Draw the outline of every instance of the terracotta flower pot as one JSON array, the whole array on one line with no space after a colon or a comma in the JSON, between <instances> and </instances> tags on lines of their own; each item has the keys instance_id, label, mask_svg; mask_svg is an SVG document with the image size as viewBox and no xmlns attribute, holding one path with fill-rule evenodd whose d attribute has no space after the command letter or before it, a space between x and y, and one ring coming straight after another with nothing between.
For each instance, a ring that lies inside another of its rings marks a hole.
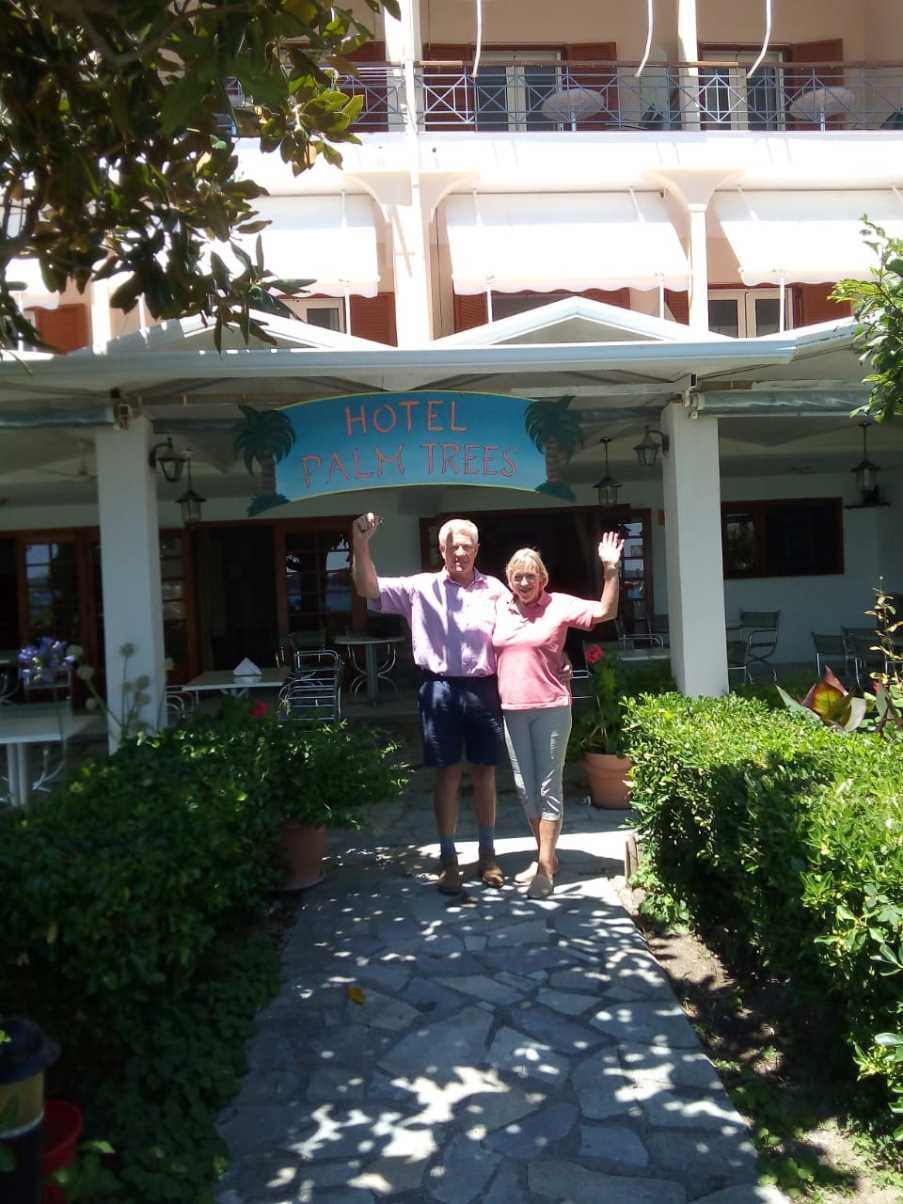
<instances>
[{"instance_id":1,"label":"terracotta flower pot","mask_svg":"<svg viewBox=\"0 0 903 1204\"><path fill-rule=\"evenodd\" d=\"M587 777L592 805L601 808L625 808L629 806L629 785L626 779L632 766L631 758L621 757L609 754L585 752L583 762Z\"/></svg>"},{"instance_id":2,"label":"terracotta flower pot","mask_svg":"<svg viewBox=\"0 0 903 1204\"><path fill-rule=\"evenodd\" d=\"M327 829L323 826L314 826L293 821L285 821L282 830L282 843L288 868L289 875L283 889L294 891L304 890L316 885L323 880L322 862L326 854L327 846Z\"/></svg>"}]
</instances>

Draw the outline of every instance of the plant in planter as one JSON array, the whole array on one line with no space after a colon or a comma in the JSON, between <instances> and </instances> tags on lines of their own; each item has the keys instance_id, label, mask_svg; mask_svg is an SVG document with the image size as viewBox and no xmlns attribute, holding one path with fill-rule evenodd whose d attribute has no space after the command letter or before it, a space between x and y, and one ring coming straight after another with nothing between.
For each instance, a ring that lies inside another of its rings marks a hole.
<instances>
[{"instance_id":1,"label":"plant in planter","mask_svg":"<svg viewBox=\"0 0 903 1204\"><path fill-rule=\"evenodd\" d=\"M599 645L586 645L585 655L592 686L592 699L588 708L575 717L569 744L569 756L581 758L588 782L592 804L598 807L626 807L630 786L627 780L631 767L624 724L626 700L644 694L657 694L673 690L675 685L669 666L658 664L626 667L614 654L606 654Z\"/></svg>"},{"instance_id":2,"label":"plant in planter","mask_svg":"<svg viewBox=\"0 0 903 1204\"><path fill-rule=\"evenodd\" d=\"M345 722L307 727L281 718L263 703L237 702L226 705L218 722L224 727L230 772L239 774L247 792L271 817L279 834L291 875L284 889L302 890L322 880L322 861L326 851L326 834L329 828L359 828L362 805L397 797L406 782L406 768L398 761L399 745L378 731L349 727Z\"/></svg>"},{"instance_id":3,"label":"plant in planter","mask_svg":"<svg viewBox=\"0 0 903 1204\"><path fill-rule=\"evenodd\" d=\"M599 645L587 645L586 660L591 675L592 691L591 705L575 724L575 740L581 752L592 803L597 807L621 808L628 806L630 760L625 754L622 701L619 691L617 657L605 654Z\"/></svg>"}]
</instances>

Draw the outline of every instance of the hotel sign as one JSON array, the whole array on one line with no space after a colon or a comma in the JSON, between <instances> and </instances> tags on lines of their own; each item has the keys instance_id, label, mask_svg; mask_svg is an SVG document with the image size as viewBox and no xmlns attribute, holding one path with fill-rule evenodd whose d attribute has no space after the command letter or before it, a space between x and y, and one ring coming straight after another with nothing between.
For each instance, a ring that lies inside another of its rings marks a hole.
<instances>
[{"instance_id":1,"label":"hotel sign","mask_svg":"<svg viewBox=\"0 0 903 1204\"><path fill-rule=\"evenodd\" d=\"M252 502L252 513L294 500L344 492L436 484L498 487L574 498L561 476L561 472L581 441L577 417L568 410L571 398L541 402L504 395L435 390L371 393L304 402L265 413L245 410L248 427L239 429L237 443L263 466L264 442L269 439L271 465L275 460L275 482ZM256 418L264 419L256 449L252 427Z\"/></svg>"}]
</instances>

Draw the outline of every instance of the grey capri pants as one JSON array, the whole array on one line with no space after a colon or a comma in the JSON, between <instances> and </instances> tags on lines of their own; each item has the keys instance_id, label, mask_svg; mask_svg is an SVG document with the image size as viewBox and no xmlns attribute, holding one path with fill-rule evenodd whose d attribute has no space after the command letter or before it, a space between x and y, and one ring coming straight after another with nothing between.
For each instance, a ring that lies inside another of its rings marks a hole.
<instances>
[{"instance_id":1,"label":"grey capri pants","mask_svg":"<svg viewBox=\"0 0 903 1204\"><path fill-rule=\"evenodd\" d=\"M512 766L517 792L528 820L542 820L560 821L563 817L563 768L572 719L570 705L503 711L505 739Z\"/></svg>"}]
</instances>

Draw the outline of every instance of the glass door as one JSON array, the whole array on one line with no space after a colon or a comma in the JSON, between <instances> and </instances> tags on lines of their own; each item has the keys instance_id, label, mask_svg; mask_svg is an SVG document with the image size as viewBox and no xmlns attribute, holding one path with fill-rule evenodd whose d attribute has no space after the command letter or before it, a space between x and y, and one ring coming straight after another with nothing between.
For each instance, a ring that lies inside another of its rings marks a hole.
<instances>
[{"instance_id":1,"label":"glass door","mask_svg":"<svg viewBox=\"0 0 903 1204\"><path fill-rule=\"evenodd\" d=\"M351 577L351 550L348 528L340 527L282 531L283 547L285 614L283 629L287 634L305 635L311 638L322 633L327 642L332 636L351 630L354 605Z\"/></svg>"}]
</instances>

